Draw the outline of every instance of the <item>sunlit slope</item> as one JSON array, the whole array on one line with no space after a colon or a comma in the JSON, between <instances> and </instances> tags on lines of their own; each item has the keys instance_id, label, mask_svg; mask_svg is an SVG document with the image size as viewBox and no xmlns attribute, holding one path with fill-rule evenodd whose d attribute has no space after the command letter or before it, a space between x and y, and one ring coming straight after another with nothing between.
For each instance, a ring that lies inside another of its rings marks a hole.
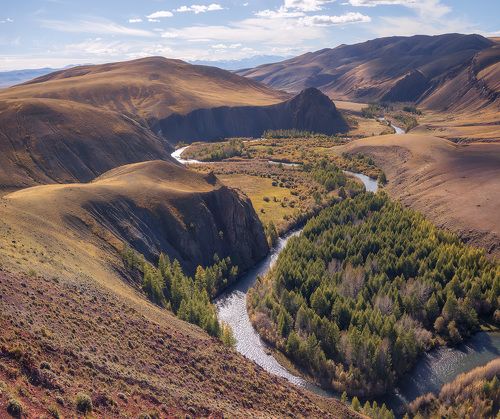
<instances>
[{"instance_id":1,"label":"sunlit slope","mask_svg":"<svg viewBox=\"0 0 500 419\"><path fill-rule=\"evenodd\" d=\"M49 185L29 188L4 196L0 210L5 230L4 240L15 240L29 247L44 249L50 254L50 263L39 266L56 275L61 271L82 272L100 279L107 277L109 269L117 269L122 266L118 253L127 243L155 263L161 251L178 260L187 271L192 273L198 264L211 265L215 254L221 257L231 256L234 263L245 270L264 257L268 249L262 227L248 198L223 185L212 175L201 175L169 162L151 161L117 168L88 184ZM7 245L1 256L7 265L18 258L17 249Z\"/></svg>"},{"instance_id":2,"label":"sunlit slope","mask_svg":"<svg viewBox=\"0 0 500 419\"><path fill-rule=\"evenodd\" d=\"M482 246L493 255L500 256L500 213L498 209L500 205L500 143L476 143L468 145L457 145L438 137L408 134L404 136L391 135L361 139L342 147L342 151L359 152L373 156L386 173L389 181L387 188L390 193L400 199L406 204L422 212L438 225L456 232L463 238L475 245Z\"/></svg>"},{"instance_id":3,"label":"sunlit slope","mask_svg":"<svg viewBox=\"0 0 500 419\"><path fill-rule=\"evenodd\" d=\"M0 94L0 99L5 98L48 98L68 100L93 105L148 120L163 118L174 112L179 113L186 113L195 109L222 106L253 105L268 105L282 101L288 96L261 84L214 67L197 66L178 60L167 59L162 57L150 57L131 61L99 65L82 66L56 72L40 77L24 84L7 89Z\"/></svg>"},{"instance_id":4,"label":"sunlit slope","mask_svg":"<svg viewBox=\"0 0 500 419\"><path fill-rule=\"evenodd\" d=\"M307 87L316 87L335 99L369 102L375 101L416 102L433 109L455 108L460 109L482 106L496 99L483 91L484 85L498 93L498 73L496 69L499 59L495 41L476 35L446 34L437 36L387 37L352 45L342 45L332 49L326 49L302 55L282 62L260 66L249 70L244 70L239 73L255 80L260 81L274 88L295 92Z\"/></svg>"},{"instance_id":5,"label":"sunlit slope","mask_svg":"<svg viewBox=\"0 0 500 419\"><path fill-rule=\"evenodd\" d=\"M47 183L86 182L113 168L126 164L155 159L168 160L171 147L156 127L158 121L173 113L183 114L196 109L220 106L254 105L270 105L288 99L288 95L227 71L205 66L194 66L178 60L153 57L126 62L73 68L52 73L29 82L0 91L0 191Z\"/></svg>"},{"instance_id":6,"label":"sunlit slope","mask_svg":"<svg viewBox=\"0 0 500 419\"><path fill-rule=\"evenodd\" d=\"M154 159L169 159L169 146L152 132L130 118L116 112L96 108L86 104L64 100L46 99L28 99L0 101L0 188L19 188L44 183L88 181L110 169L128 163Z\"/></svg>"}]
</instances>

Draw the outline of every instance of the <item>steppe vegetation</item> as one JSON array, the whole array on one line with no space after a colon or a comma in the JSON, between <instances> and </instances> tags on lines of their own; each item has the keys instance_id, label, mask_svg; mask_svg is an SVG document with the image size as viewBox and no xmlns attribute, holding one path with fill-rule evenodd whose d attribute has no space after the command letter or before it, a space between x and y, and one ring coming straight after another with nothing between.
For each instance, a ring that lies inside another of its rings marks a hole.
<instances>
[{"instance_id":1,"label":"steppe vegetation","mask_svg":"<svg viewBox=\"0 0 500 419\"><path fill-rule=\"evenodd\" d=\"M444 385L438 395L430 394L425 395L418 398L409 405L409 412L414 418L429 417L490 418L498 417L498 413L500 406L500 359L496 359L481 367L476 368L459 376L451 382Z\"/></svg>"}]
</instances>

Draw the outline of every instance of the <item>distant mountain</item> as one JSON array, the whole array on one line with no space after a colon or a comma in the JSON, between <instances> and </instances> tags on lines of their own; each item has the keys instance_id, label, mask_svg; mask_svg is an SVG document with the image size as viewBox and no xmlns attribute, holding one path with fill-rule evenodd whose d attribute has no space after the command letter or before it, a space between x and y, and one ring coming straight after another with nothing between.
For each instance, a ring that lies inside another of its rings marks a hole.
<instances>
[{"instance_id":1,"label":"distant mountain","mask_svg":"<svg viewBox=\"0 0 500 419\"><path fill-rule=\"evenodd\" d=\"M232 71L246 69L251 68L265 64L284 60L290 57L285 56L265 55L259 55L251 57L238 60L218 60L214 61L204 60L199 60L189 61L191 64L198 65L215 66L223 69Z\"/></svg>"},{"instance_id":2,"label":"distant mountain","mask_svg":"<svg viewBox=\"0 0 500 419\"><path fill-rule=\"evenodd\" d=\"M397 101L422 103L432 108L467 107L479 107L496 100L498 89L500 52L495 41L476 35L447 34L436 36L389 37L377 39L353 45L342 45L332 49L326 49L309 53L277 63L264 65L248 70L239 71L238 74L263 82L271 87L297 93L306 87L316 87L335 99L365 102L378 101ZM458 80L454 84L451 80Z\"/></svg>"},{"instance_id":3,"label":"distant mountain","mask_svg":"<svg viewBox=\"0 0 500 419\"><path fill-rule=\"evenodd\" d=\"M34 69L25 69L8 71L4 71L0 72L0 88L9 87L18 84L23 83L32 79L57 71L62 70L48 67L44 68ZM68 65L63 68L66 69L73 67L75 65Z\"/></svg>"}]
</instances>

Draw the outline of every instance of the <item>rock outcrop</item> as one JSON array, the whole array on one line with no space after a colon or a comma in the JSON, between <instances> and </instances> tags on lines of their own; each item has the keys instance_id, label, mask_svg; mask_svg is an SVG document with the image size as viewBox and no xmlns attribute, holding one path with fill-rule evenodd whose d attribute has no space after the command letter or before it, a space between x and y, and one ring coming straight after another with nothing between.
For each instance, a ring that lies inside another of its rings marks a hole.
<instances>
[{"instance_id":1,"label":"rock outcrop","mask_svg":"<svg viewBox=\"0 0 500 419\"><path fill-rule=\"evenodd\" d=\"M156 128L171 144L180 141L190 142L198 140L212 141L230 137L260 137L264 131L274 129L294 129L317 132L330 135L347 131L348 125L331 100L325 95L315 88L308 88L289 100L275 105L265 106L221 107L206 109L199 109L184 115L180 114L174 114L160 121Z\"/></svg>"},{"instance_id":2,"label":"rock outcrop","mask_svg":"<svg viewBox=\"0 0 500 419\"><path fill-rule=\"evenodd\" d=\"M248 269L265 256L269 250L262 226L248 198L242 194L224 185L212 174L202 175L167 161L151 161L123 166L110 171L90 183L83 184L49 185L29 188L4 196L3 201L5 205L0 212L2 220L20 230L27 240L36 243L48 236L48 243L39 243L55 252L68 252L83 257L78 263L64 258L64 263L79 265L83 272L91 273L96 266L113 266L118 270L121 265L121 261L111 263L112 256L126 244L144 255L149 261L156 263L161 252L165 253L172 259L177 258L187 273L193 273L198 265L212 265L215 253L221 258L229 256L241 271ZM115 250L106 250L110 244Z\"/></svg>"}]
</instances>

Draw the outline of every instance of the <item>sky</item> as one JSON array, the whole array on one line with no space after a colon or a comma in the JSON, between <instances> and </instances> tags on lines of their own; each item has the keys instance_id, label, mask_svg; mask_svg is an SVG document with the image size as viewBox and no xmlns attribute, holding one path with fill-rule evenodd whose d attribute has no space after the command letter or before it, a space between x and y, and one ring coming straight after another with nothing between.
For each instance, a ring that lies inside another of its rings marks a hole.
<instances>
[{"instance_id":1,"label":"sky","mask_svg":"<svg viewBox=\"0 0 500 419\"><path fill-rule=\"evenodd\" d=\"M201 60L206 61L237 60L257 56L276 56L287 57L344 44L352 44L383 36L424 34L429 35L453 32L481 34L487 36L500 36L500 0L241 0L195 0L191 1L182 0L0 0L0 71L19 69L48 67L59 68L68 65L120 61L154 55L183 59L189 61Z\"/></svg>"}]
</instances>

